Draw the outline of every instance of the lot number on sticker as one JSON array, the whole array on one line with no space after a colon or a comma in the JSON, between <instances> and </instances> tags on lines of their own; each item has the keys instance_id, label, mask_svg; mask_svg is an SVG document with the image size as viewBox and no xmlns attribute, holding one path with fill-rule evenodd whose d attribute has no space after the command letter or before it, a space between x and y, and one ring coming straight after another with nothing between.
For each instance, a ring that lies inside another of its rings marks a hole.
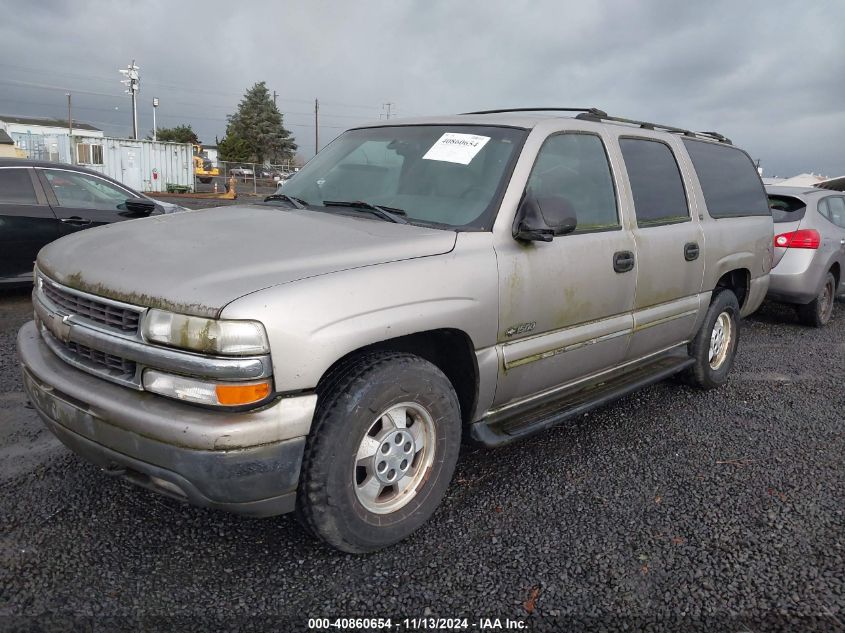
<instances>
[{"instance_id":1,"label":"lot number on sticker","mask_svg":"<svg viewBox=\"0 0 845 633\"><path fill-rule=\"evenodd\" d=\"M491 138L485 136L459 133L444 133L427 152L422 159L450 162L468 165Z\"/></svg>"}]
</instances>

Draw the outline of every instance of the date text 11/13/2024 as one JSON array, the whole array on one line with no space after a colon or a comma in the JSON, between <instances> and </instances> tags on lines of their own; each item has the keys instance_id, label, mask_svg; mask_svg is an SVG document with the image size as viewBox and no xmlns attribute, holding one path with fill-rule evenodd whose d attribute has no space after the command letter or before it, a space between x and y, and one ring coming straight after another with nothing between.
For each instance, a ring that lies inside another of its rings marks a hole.
<instances>
[{"instance_id":1,"label":"date text 11/13/2024","mask_svg":"<svg viewBox=\"0 0 845 633\"><path fill-rule=\"evenodd\" d=\"M423 617L419 618L308 618L308 629L317 631L340 630L370 630L374 629L435 630L457 631L474 629L483 630L524 630L528 627L524 621L507 618L480 618L474 621L467 618L448 618Z\"/></svg>"}]
</instances>

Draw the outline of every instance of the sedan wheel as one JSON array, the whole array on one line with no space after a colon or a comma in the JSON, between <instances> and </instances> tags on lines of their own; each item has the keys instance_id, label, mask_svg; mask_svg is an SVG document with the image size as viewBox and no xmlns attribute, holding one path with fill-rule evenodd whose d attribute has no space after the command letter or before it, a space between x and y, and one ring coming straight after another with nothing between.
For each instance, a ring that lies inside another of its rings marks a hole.
<instances>
[{"instance_id":1,"label":"sedan wheel","mask_svg":"<svg viewBox=\"0 0 845 633\"><path fill-rule=\"evenodd\" d=\"M836 288L837 287L836 280L833 274L828 271L822 289L816 299L805 305L797 306L797 310L800 321L805 325L816 327L822 327L828 323L831 319L833 314Z\"/></svg>"}]
</instances>

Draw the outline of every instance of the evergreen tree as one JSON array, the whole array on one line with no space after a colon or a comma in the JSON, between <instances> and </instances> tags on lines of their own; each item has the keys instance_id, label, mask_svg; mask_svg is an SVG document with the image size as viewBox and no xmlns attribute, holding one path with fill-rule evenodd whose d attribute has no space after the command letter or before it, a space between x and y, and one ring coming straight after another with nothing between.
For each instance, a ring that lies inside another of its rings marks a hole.
<instances>
[{"instance_id":1,"label":"evergreen tree","mask_svg":"<svg viewBox=\"0 0 845 633\"><path fill-rule=\"evenodd\" d=\"M157 129L156 134L157 141L177 142L182 143L191 143L200 144L197 134L193 130L191 124L183 124L170 128L162 127ZM150 140L152 139L152 130L147 138Z\"/></svg>"},{"instance_id":2,"label":"evergreen tree","mask_svg":"<svg viewBox=\"0 0 845 633\"><path fill-rule=\"evenodd\" d=\"M248 143L243 139L228 133L224 139L218 142L218 151L220 160L239 163L252 162L252 154Z\"/></svg>"},{"instance_id":3,"label":"evergreen tree","mask_svg":"<svg viewBox=\"0 0 845 633\"><path fill-rule=\"evenodd\" d=\"M231 139L231 148L234 153L236 147L243 150L240 140L245 143L249 154L249 162L264 163L268 161L278 163L292 159L297 148L289 132L284 128L282 115L274 103L265 82L259 82L247 91L239 105L236 113L228 116L227 136L221 143L221 158L222 156L222 145ZM227 158L223 160L238 160L233 158Z\"/></svg>"}]
</instances>

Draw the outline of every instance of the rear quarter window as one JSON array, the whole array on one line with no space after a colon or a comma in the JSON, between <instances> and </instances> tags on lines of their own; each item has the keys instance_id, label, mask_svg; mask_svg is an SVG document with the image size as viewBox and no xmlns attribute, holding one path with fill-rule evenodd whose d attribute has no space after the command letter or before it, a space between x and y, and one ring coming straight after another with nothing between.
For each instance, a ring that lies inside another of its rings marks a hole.
<instances>
[{"instance_id":1,"label":"rear quarter window","mask_svg":"<svg viewBox=\"0 0 845 633\"><path fill-rule=\"evenodd\" d=\"M28 169L24 168L5 168L0 170L0 204L14 204L37 205L37 200L36 195Z\"/></svg>"},{"instance_id":2,"label":"rear quarter window","mask_svg":"<svg viewBox=\"0 0 845 633\"><path fill-rule=\"evenodd\" d=\"M764 215L770 215L766 194L755 165L746 153L732 146L685 138L683 142L689 154L698 177L710 216L716 218Z\"/></svg>"},{"instance_id":3,"label":"rear quarter window","mask_svg":"<svg viewBox=\"0 0 845 633\"><path fill-rule=\"evenodd\" d=\"M771 194L768 197L769 205L773 219L775 223L781 223L796 222L802 220L806 211L806 204L798 198L791 196Z\"/></svg>"}]
</instances>

